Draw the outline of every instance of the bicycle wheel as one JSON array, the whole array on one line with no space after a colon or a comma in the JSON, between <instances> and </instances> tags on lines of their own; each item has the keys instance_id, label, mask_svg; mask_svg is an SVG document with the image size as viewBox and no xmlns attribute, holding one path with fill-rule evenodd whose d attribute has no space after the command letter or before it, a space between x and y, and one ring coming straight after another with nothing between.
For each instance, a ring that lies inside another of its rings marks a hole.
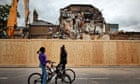
<instances>
[{"instance_id":1,"label":"bicycle wheel","mask_svg":"<svg viewBox=\"0 0 140 84\"><path fill-rule=\"evenodd\" d=\"M74 71L75 70L69 69L65 69L65 71L64 72L70 76L71 80L71 82L74 82L76 77L76 75Z\"/></svg>"},{"instance_id":2,"label":"bicycle wheel","mask_svg":"<svg viewBox=\"0 0 140 84\"><path fill-rule=\"evenodd\" d=\"M33 73L29 75L28 80L28 84L41 84L41 74L39 73Z\"/></svg>"},{"instance_id":3,"label":"bicycle wheel","mask_svg":"<svg viewBox=\"0 0 140 84\"><path fill-rule=\"evenodd\" d=\"M60 77L61 76L56 76L55 80L55 84L71 84L72 83L71 80L70 76L66 74L64 74Z\"/></svg>"}]
</instances>

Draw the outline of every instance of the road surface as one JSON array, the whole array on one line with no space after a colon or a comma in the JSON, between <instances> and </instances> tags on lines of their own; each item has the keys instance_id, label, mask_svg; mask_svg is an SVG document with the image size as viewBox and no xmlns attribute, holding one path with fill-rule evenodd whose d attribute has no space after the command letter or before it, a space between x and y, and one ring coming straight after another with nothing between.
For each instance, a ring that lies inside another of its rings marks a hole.
<instances>
[{"instance_id":1,"label":"road surface","mask_svg":"<svg viewBox=\"0 0 140 84\"><path fill-rule=\"evenodd\" d=\"M75 82L72 84L140 84L140 67L94 67L90 68L71 68L75 70L77 76ZM0 68L0 84L27 84L27 79L29 75L33 72L40 72L42 71L38 68Z\"/></svg>"}]
</instances>

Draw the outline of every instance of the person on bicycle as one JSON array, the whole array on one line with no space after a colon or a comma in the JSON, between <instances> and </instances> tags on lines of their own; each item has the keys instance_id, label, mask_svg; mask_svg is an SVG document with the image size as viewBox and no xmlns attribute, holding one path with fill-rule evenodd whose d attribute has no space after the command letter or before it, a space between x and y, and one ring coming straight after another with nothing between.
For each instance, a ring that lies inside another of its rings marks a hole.
<instances>
[{"instance_id":1,"label":"person on bicycle","mask_svg":"<svg viewBox=\"0 0 140 84\"><path fill-rule=\"evenodd\" d=\"M62 66L62 70L64 70L67 63L67 52L65 48L65 44L64 46L63 44L60 50L60 62L58 66L61 65Z\"/></svg>"},{"instance_id":2,"label":"person on bicycle","mask_svg":"<svg viewBox=\"0 0 140 84\"><path fill-rule=\"evenodd\" d=\"M39 49L40 50L36 52L39 54L40 67L42 70L42 79L41 84L46 84L47 78L47 74L48 76L46 69L47 62L47 58L45 52L46 51L44 47L42 47Z\"/></svg>"}]
</instances>

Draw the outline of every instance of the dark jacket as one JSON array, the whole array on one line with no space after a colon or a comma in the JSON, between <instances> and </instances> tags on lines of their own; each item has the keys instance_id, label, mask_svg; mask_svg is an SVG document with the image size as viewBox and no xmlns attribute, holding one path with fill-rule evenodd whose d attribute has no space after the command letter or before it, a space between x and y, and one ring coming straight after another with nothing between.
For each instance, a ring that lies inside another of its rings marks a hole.
<instances>
[{"instance_id":1,"label":"dark jacket","mask_svg":"<svg viewBox=\"0 0 140 84\"><path fill-rule=\"evenodd\" d=\"M60 64L67 64L67 53L65 49L65 47L61 47L60 60Z\"/></svg>"}]
</instances>

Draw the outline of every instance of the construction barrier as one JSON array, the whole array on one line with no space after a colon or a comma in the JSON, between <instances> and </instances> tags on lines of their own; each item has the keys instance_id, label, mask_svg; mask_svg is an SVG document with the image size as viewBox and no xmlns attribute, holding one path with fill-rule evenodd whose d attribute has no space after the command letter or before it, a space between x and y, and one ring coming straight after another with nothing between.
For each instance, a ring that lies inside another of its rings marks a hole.
<instances>
[{"instance_id":1,"label":"construction barrier","mask_svg":"<svg viewBox=\"0 0 140 84\"><path fill-rule=\"evenodd\" d=\"M60 55L60 47L63 45L65 45L68 55L68 66L78 67L81 66L107 66L134 65L140 65L140 40L128 40L122 41L124 40L114 41L93 41L73 40L56 40L38 39L7 39L3 40L0 40L0 67L37 67L39 64L37 50L42 46L44 46L46 49L47 58L56 62L59 63Z\"/></svg>"}]
</instances>

